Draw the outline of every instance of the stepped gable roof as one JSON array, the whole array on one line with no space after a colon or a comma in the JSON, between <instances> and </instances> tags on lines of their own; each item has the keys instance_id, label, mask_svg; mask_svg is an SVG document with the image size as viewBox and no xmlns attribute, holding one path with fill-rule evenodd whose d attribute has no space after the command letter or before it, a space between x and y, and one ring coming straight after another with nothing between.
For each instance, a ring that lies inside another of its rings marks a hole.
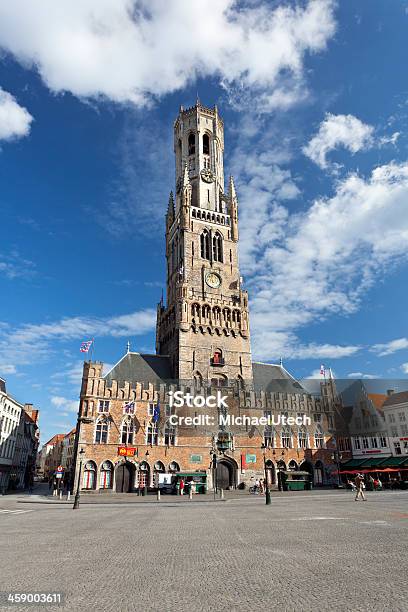
<instances>
[{"instance_id":1,"label":"stepped gable roof","mask_svg":"<svg viewBox=\"0 0 408 612\"><path fill-rule=\"evenodd\" d=\"M408 402L408 391L402 391L404 392L393 393L387 397L384 403L383 402L383 407L389 406L396 405Z\"/></svg>"},{"instance_id":2,"label":"stepped gable roof","mask_svg":"<svg viewBox=\"0 0 408 612\"><path fill-rule=\"evenodd\" d=\"M172 375L170 359L168 356L145 354L141 354L133 352L127 352L113 367L103 378L109 383L116 381L136 383L151 383L155 384L172 379Z\"/></svg>"},{"instance_id":3,"label":"stepped gable roof","mask_svg":"<svg viewBox=\"0 0 408 612\"><path fill-rule=\"evenodd\" d=\"M277 392L304 394L309 394L291 374L281 365L261 363L262 362L253 362L253 374L255 391Z\"/></svg>"}]
</instances>

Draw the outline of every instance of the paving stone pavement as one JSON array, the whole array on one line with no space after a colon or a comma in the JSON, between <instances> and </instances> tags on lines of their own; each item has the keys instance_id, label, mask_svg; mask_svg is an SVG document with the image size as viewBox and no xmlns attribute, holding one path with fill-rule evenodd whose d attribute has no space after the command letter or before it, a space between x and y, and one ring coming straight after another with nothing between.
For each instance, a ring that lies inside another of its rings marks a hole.
<instances>
[{"instance_id":1,"label":"paving stone pavement","mask_svg":"<svg viewBox=\"0 0 408 612\"><path fill-rule=\"evenodd\" d=\"M64 606L44 608L36 605L1 607L6 610L71 610L191 612L277 610L302 612L317 611L408 611L407 568L408 492L367 493L368 501L355 503L350 493L335 491L312 495L275 496L270 507L259 497L230 498L224 503L160 503L84 505L74 512L69 505L21 504L22 499L0 499L2 509L31 509L29 514L0 513L0 590L16 592L64 592L66 597Z\"/></svg>"}]
</instances>

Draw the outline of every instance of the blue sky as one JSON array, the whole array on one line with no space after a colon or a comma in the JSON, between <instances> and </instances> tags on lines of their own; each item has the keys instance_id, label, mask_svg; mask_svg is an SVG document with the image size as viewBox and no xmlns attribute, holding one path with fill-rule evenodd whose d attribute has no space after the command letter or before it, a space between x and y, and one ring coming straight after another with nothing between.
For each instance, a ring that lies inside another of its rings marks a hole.
<instances>
[{"instance_id":1,"label":"blue sky","mask_svg":"<svg viewBox=\"0 0 408 612\"><path fill-rule=\"evenodd\" d=\"M251 297L251 325L254 359L275 362L282 356L287 369L300 378L315 374L322 362L340 377L408 378L408 333L406 328L408 220L408 89L407 58L408 2L379 0L336 3L325 0L295 3L216 0L207 2L209 24L203 25L201 3L151 1L87 0L79 4L45 1L40 6L20 0L0 6L0 220L0 376L6 378L9 392L22 402L34 402L41 410L42 440L71 428L75 422L81 367L80 342L95 336L95 357L111 365L123 355L128 338L134 351L153 352L155 307L164 286L164 212L173 182L172 124L180 105L190 106L198 95L205 105L217 104L226 124L225 161L227 173L234 175L239 198L242 272Z\"/></svg>"}]
</instances>

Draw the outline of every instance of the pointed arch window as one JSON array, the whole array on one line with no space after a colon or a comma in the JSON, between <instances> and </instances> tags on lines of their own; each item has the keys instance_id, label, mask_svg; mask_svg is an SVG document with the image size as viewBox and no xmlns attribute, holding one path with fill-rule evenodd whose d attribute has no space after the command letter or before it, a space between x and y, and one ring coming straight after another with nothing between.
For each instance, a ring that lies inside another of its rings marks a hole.
<instances>
[{"instance_id":1,"label":"pointed arch window","mask_svg":"<svg viewBox=\"0 0 408 612\"><path fill-rule=\"evenodd\" d=\"M201 258L209 260L210 258L210 238L208 230L204 229L200 236Z\"/></svg>"},{"instance_id":2,"label":"pointed arch window","mask_svg":"<svg viewBox=\"0 0 408 612\"><path fill-rule=\"evenodd\" d=\"M166 446L175 446L176 434L176 430L174 426L170 425L170 423L166 423L165 429L164 432L164 442Z\"/></svg>"},{"instance_id":3,"label":"pointed arch window","mask_svg":"<svg viewBox=\"0 0 408 612\"><path fill-rule=\"evenodd\" d=\"M209 136L208 134L204 134L202 139L203 145L203 154L206 155L210 155L210 141Z\"/></svg>"},{"instance_id":4,"label":"pointed arch window","mask_svg":"<svg viewBox=\"0 0 408 612\"><path fill-rule=\"evenodd\" d=\"M314 435L315 443L315 448L323 448L324 446L324 436L322 430L320 426L317 426L317 428Z\"/></svg>"},{"instance_id":5,"label":"pointed arch window","mask_svg":"<svg viewBox=\"0 0 408 612\"><path fill-rule=\"evenodd\" d=\"M121 444L133 444L134 430L134 423L132 418L128 417L122 421L121 434Z\"/></svg>"},{"instance_id":6,"label":"pointed arch window","mask_svg":"<svg viewBox=\"0 0 408 612\"><path fill-rule=\"evenodd\" d=\"M304 426L298 429L298 444L299 448L303 448L304 449L308 448L308 437L306 428Z\"/></svg>"},{"instance_id":7,"label":"pointed arch window","mask_svg":"<svg viewBox=\"0 0 408 612\"><path fill-rule=\"evenodd\" d=\"M190 133L188 139L188 155L194 155L195 153L195 135L194 133Z\"/></svg>"},{"instance_id":8,"label":"pointed arch window","mask_svg":"<svg viewBox=\"0 0 408 612\"><path fill-rule=\"evenodd\" d=\"M281 444L282 448L292 448L292 433L290 427L286 427L282 429L281 434Z\"/></svg>"},{"instance_id":9,"label":"pointed arch window","mask_svg":"<svg viewBox=\"0 0 408 612\"><path fill-rule=\"evenodd\" d=\"M98 420L96 424L95 435L95 444L106 444L108 441L108 437L109 425L108 421L106 417L103 417Z\"/></svg>"},{"instance_id":10,"label":"pointed arch window","mask_svg":"<svg viewBox=\"0 0 408 612\"><path fill-rule=\"evenodd\" d=\"M214 261L223 262L223 252L222 237L221 235L218 231L213 237L213 259Z\"/></svg>"},{"instance_id":11,"label":"pointed arch window","mask_svg":"<svg viewBox=\"0 0 408 612\"><path fill-rule=\"evenodd\" d=\"M101 467L100 476L100 482L99 487L102 489L108 489L112 488L112 482L113 466L110 461L104 461Z\"/></svg>"}]
</instances>

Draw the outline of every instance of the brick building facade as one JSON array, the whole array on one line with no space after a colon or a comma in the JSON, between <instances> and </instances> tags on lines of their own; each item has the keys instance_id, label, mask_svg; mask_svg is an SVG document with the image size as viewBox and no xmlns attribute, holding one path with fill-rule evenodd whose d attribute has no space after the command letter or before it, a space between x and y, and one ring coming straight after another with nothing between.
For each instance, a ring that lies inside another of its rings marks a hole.
<instances>
[{"instance_id":1,"label":"brick building facade","mask_svg":"<svg viewBox=\"0 0 408 612\"><path fill-rule=\"evenodd\" d=\"M240 275L238 256L238 202L232 177L224 193L223 153L224 149L223 124L216 108L210 109L198 103L187 111L182 108L174 125L174 145L176 164L176 197L170 194L166 223L167 297L159 302L157 312L156 355L144 355L128 351L109 372L103 374L103 363L85 361L81 389L76 446L76 480L82 460L81 486L83 490L134 491L145 487L156 488L161 474L196 473L207 487L236 487L262 476L265 468L270 484L275 487L281 470L303 470L309 472L317 485L335 481L336 426L341 416L334 382L331 378L322 384L320 397L308 393L283 366L253 362L251 354L248 297ZM177 389L204 397L220 392L225 396L224 405L203 409L184 405L177 409L171 406L170 393ZM180 417L208 416L207 423L193 424L182 423ZM307 417L305 425L278 423L281 416L294 418ZM258 424L269 417L273 424ZM245 416L246 422L238 423Z\"/></svg>"}]
</instances>

